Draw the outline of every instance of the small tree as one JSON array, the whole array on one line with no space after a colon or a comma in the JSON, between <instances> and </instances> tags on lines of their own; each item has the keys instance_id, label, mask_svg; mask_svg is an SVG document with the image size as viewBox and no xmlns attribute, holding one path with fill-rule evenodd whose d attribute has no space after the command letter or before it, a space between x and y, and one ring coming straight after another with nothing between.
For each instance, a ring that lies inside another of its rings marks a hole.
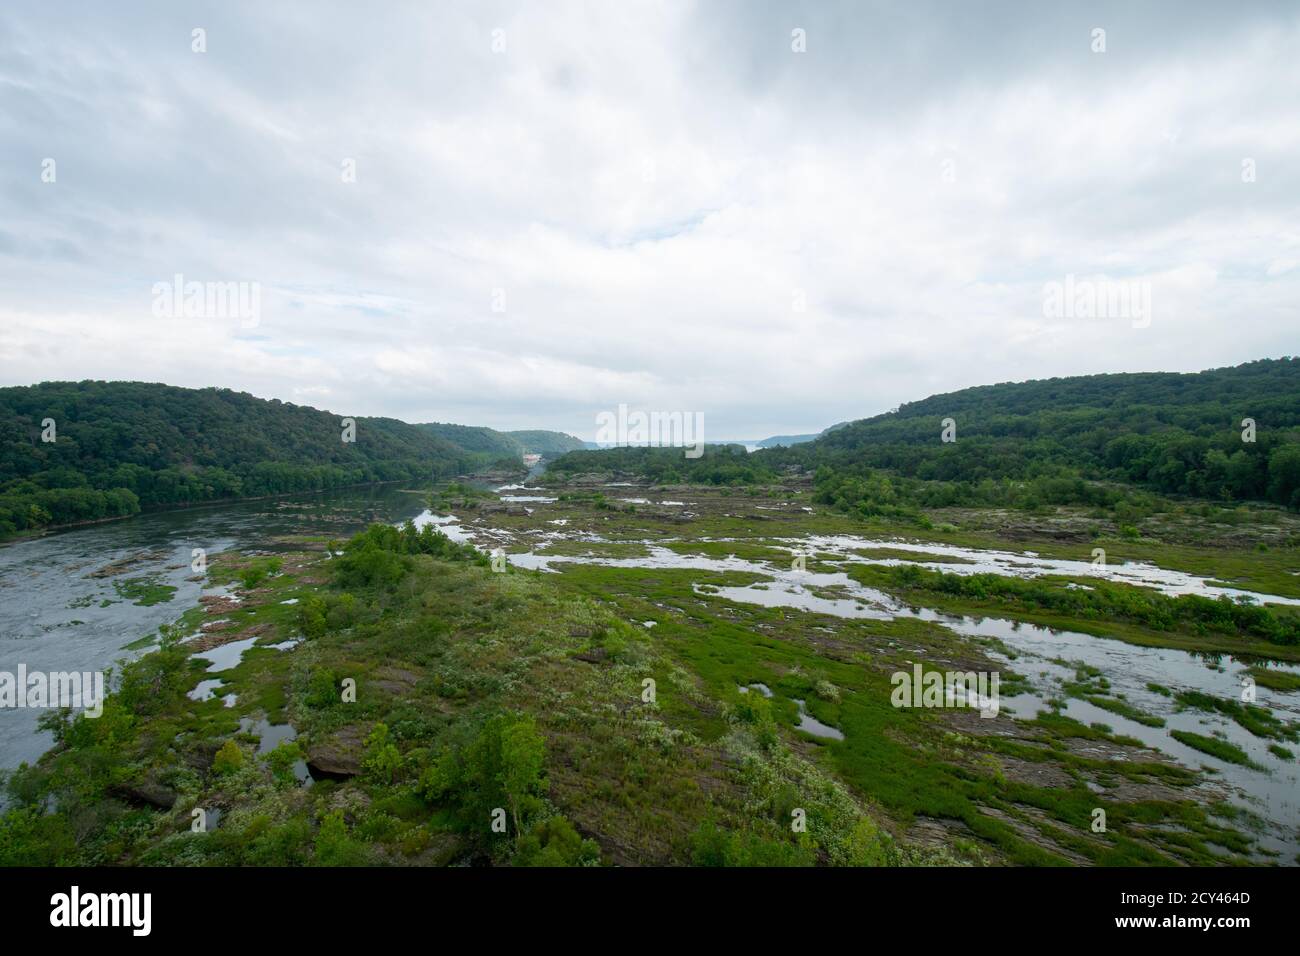
<instances>
[{"instance_id":1,"label":"small tree","mask_svg":"<svg viewBox=\"0 0 1300 956\"><path fill-rule=\"evenodd\" d=\"M523 801L541 788L541 775L545 757L545 742L530 716L526 716L504 727L501 732L501 785L510 806L517 834L522 832L520 807Z\"/></svg>"},{"instance_id":2,"label":"small tree","mask_svg":"<svg viewBox=\"0 0 1300 956\"><path fill-rule=\"evenodd\" d=\"M215 773L222 775L233 772L241 768L244 763L244 756L242 751L234 740L230 739L226 741L216 753L213 764L213 769Z\"/></svg>"},{"instance_id":3,"label":"small tree","mask_svg":"<svg viewBox=\"0 0 1300 956\"><path fill-rule=\"evenodd\" d=\"M362 762L362 768L366 775L385 784L391 784L402 766L402 755L394 744L390 742L388 726L378 722L367 739L365 755Z\"/></svg>"}]
</instances>

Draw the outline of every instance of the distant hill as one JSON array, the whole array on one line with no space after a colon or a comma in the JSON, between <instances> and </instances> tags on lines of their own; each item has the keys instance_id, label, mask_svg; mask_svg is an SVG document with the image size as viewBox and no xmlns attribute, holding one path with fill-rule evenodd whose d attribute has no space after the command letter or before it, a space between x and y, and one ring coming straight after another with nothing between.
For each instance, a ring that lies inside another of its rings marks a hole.
<instances>
[{"instance_id":1,"label":"distant hill","mask_svg":"<svg viewBox=\"0 0 1300 956\"><path fill-rule=\"evenodd\" d=\"M525 454L538 454L550 458L585 447L586 443L575 437L561 432L545 430L520 430L504 432L485 427L431 423L414 426L454 443L470 451L490 455L494 461L506 457L518 459Z\"/></svg>"},{"instance_id":2,"label":"distant hill","mask_svg":"<svg viewBox=\"0 0 1300 956\"><path fill-rule=\"evenodd\" d=\"M151 383L83 381L0 388L0 536L28 529L126 515L154 506L320 490L378 481L415 480L453 476L508 457L520 459L525 448L519 439L490 429L453 425L418 426L387 418L354 417L356 441L344 441L344 415L223 389L189 389ZM578 440L557 433L525 432L526 436L556 435L555 443ZM47 419L53 422L52 442L43 441Z\"/></svg>"},{"instance_id":3,"label":"distant hill","mask_svg":"<svg viewBox=\"0 0 1300 956\"><path fill-rule=\"evenodd\" d=\"M507 434L487 427L437 423L426 423L413 426L419 429L458 446L471 453L484 456L493 461L505 458L517 459L524 453L519 443Z\"/></svg>"},{"instance_id":4,"label":"distant hill","mask_svg":"<svg viewBox=\"0 0 1300 956\"><path fill-rule=\"evenodd\" d=\"M849 423L805 444L762 452L764 464L774 468L796 465L809 471L822 467L854 471L876 469L923 480L971 483L1061 475L1125 482L1161 492L1231 500L1264 499L1300 507L1300 359L1283 358L1194 373L1123 373L1048 379L968 388L902 405L897 411ZM1243 441L1243 418L1255 421L1254 441ZM953 421L955 442L941 441L945 418Z\"/></svg>"},{"instance_id":5,"label":"distant hill","mask_svg":"<svg viewBox=\"0 0 1300 956\"><path fill-rule=\"evenodd\" d=\"M773 436L750 443L759 448L787 446L811 441L818 437L820 433L810 433L806 434Z\"/></svg>"},{"instance_id":6,"label":"distant hill","mask_svg":"<svg viewBox=\"0 0 1300 956\"><path fill-rule=\"evenodd\" d=\"M1283 358L1194 373L1134 373L1093 375L973 387L906 404L892 412L830 427L811 441L761 448L742 463L733 457L707 455L691 462L675 450L615 449L564 456L551 469L567 473L617 470L640 473L651 479L737 483L768 480L792 470L817 474L818 500L864 516L915 514L915 509L956 504L1028 507L1072 503L1110 507L1125 496L1090 485L1090 481L1226 501L1265 500L1300 509L1300 359ZM1253 441L1243 441L1243 419L1254 421ZM953 442L943 441L945 422L951 419Z\"/></svg>"},{"instance_id":7,"label":"distant hill","mask_svg":"<svg viewBox=\"0 0 1300 956\"><path fill-rule=\"evenodd\" d=\"M503 433L518 442L524 453L536 453L548 458L558 456L568 452L584 448L587 444L580 439L562 432L543 430L516 430Z\"/></svg>"},{"instance_id":8,"label":"distant hill","mask_svg":"<svg viewBox=\"0 0 1300 956\"><path fill-rule=\"evenodd\" d=\"M748 443L754 445L758 448L786 447L815 440L833 431L847 426L849 422L841 422L824 429L818 433L791 435L773 436L754 442Z\"/></svg>"}]
</instances>

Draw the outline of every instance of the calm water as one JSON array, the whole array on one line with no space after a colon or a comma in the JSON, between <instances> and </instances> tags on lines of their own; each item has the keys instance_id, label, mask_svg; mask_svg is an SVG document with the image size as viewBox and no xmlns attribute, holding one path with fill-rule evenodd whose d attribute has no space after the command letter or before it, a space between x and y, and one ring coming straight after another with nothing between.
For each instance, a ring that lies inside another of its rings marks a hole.
<instances>
[{"instance_id":1,"label":"calm water","mask_svg":"<svg viewBox=\"0 0 1300 956\"><path fill-rule=\"evenodd\" d=\"M229 549L276 550L275 538L293 533L328 534L343 539L373 521L398 522L421 513L422 497L388 486L311 496L259 501L138 516L130 519L73 529L0 547L0 671L16 672L21 663L30 671L101 671L141 652L126 648L196 605L203 592L200 579L191 569L192 549L203 548L210 555ZM36 760L51 744L50 736L37 730L38 710L0 708L0 769ZM140 578L177 588L172 599L149 607L138 606L119 594L114 583ZM100 576L111 564L131 562L120 574Z\"/></svg>"}]
</instances>

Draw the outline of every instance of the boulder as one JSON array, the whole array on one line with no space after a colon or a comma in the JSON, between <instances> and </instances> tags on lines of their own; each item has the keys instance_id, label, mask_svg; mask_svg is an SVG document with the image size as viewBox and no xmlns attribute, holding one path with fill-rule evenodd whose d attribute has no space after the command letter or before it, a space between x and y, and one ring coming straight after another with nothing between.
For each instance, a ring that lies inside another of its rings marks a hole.
<instances>
[{"instance_id":1,"label":"boulder","mask_svg":"<svg viewBox=\"0 0 1300 956\"><path fill-rule=\"evenodd\" d=\"M142 804L169 811L178 799L176 792L152 779L119 783L112 789L116 794L135 804Z\"/></svg>"},{"instance_id":2,"label":"boulder","mask_svg":"<svg viewBox=\"0 0 1300 956\"><path fill-rule=\"evenodd\" d=\"M321 741L312 743L307 750L307 767L314 777L333 779L346 779L360 774L366 733L361 727L353 726L342 729L334 735Z\"/></svg>"}]
</instances>

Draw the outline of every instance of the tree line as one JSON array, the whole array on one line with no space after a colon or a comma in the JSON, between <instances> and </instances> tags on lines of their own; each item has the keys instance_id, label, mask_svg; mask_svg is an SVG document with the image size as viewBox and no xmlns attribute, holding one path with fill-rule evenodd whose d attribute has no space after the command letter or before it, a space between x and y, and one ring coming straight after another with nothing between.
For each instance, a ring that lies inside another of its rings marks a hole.
<instances>
[{"instance_id":1,"label":"tree line","mask_svg":"<svg viewBox=\"0 0 1300 956\"><path fill-rule=\"evenodd\" d=\"M709 446L703 459L685 460L680 449L625 448L571 453L550 466L556 472L628 471L665 483L679 480L718 484L766 483L787 472L816 474L820 499L868 514L898 514L900 509L965 504L1019 505L1076 504L1110 507L1137 491L1229 501L1269 501L1294 509L1300 508L1300 358L1281 358L1195 373L1104 374L975 387L906 404L893 411L835 428L812 442L745 453L735 446ZM1097 486L1101 483L1129 486L1130 492Z\"/></svg>"}]
</instances>

